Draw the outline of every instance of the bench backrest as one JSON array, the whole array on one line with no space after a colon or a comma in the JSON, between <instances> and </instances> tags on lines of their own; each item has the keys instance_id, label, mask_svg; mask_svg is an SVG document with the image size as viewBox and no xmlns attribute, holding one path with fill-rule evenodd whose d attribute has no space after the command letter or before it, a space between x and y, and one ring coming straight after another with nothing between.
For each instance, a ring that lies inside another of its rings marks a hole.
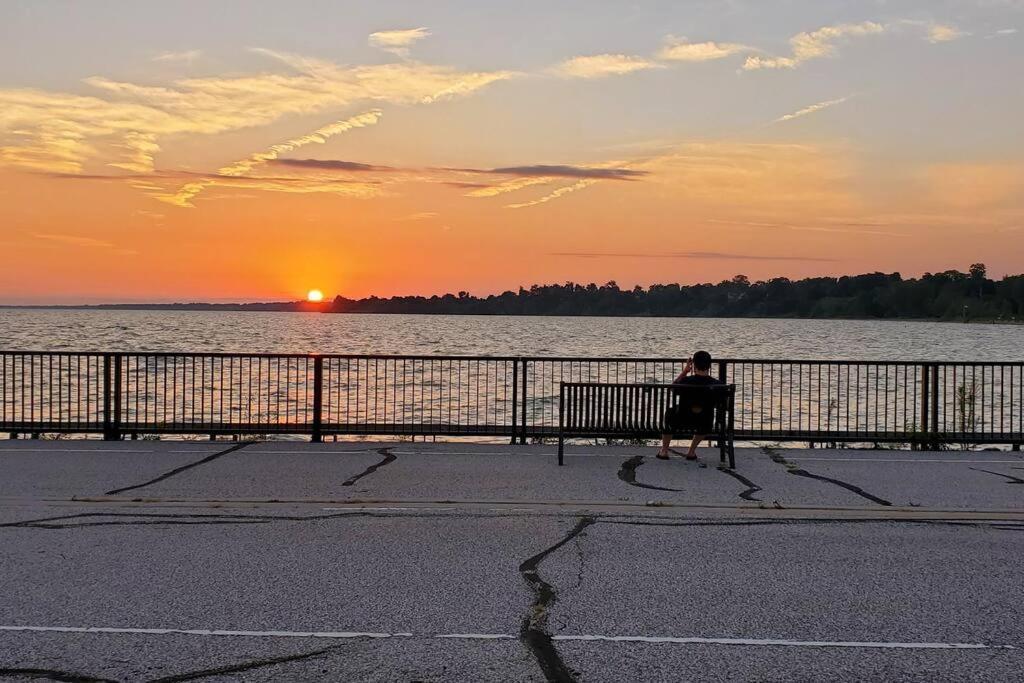
<instances>
[{"instance_id":1,"label":"bench backrest","mask_svg":"<svg viewBox=\"0 0 1024 683\"><path fill-rule=\"evenodd\" d=\"M560 392L560 432L586 435L619 434L655 434L704 430L697 426L712 424L714 432L731 431L735 385L620 384L562 382Z\"/></svg>"}]
</instances>

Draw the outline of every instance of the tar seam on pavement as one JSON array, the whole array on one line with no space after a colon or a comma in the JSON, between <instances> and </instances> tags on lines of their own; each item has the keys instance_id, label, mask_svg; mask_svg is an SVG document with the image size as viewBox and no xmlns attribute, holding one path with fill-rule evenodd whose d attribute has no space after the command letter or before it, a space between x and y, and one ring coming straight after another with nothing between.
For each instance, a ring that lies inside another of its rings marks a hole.
<instances>
[{"instance_id":1,"label":"tar seam on pavement","mask_svg":"<svg viewBox=\"0 0 1024 683\"><path fill-rule=\"evenodd\" d=\"M383 456L383 460L366 468L364 471L350 478L342 483L342 486L351 486L364 477L374 472L380 468L398 459L392 452L392 447L385 447L377 450L378 453Z\"/></svg>"},{"instance_id":2,"label":"tar seam on pavement","mask_svg":"<svg viewBox=\"0 0 1024 683\"><path fill-rule=\"evenodd\" d=\"M540 577L537 571L539 564L548 556L584 532L587 527L595 523L595 517L580 517L578 522L560 541L522 562L518 570L535 596L528 615L524 617L520 632L520 639L537 661L547 681L554 683L569 683L576 680L576 674L562 660L547 629L548 611L557 600L557 591Z\"/></svg>"},{"instance_id":3,"label":"tar seam on pavement","mask_svg":"<svg viewBox=\"0 0 1024 683\"><path fill-rule=\"evenodd\" d=\"M719 466L717 470L736 479L748 487L748 488L738 494L740 498L751 501L760 503L761 499L753 497L753 494L763 489L747 478L734 470Z\"/></svg>"},{"instance_id":4,"label":"tar seam on pavement","mask_svg":"<svg viewBox=\"0 0 1024 683\"><path fill-rule=\"evenodd\" d=\"M986 473L1007 479L1007 484L1024 484L1024 479L1014 476L991 471L985 469L973 467L968 468L972 470Z\"/></svg>"},{"instance_id":5,"label":"tar seam on pavement","mask_svg":"<svg viewBox=\"0 0 1024 683\"><path fill-rule=\"evenodd\" d=\"M227 449L218 452L194 462L174 469L151 480L140 484L119 488L107 492L103 495L114 495L128 491L137 489L154 484L193 468L210 462L220 457L228 454L250 445L256 442L243 442L235 445Z\"/></svg>"},{"instance_id":6,"label":"tar seam on pavement","mask_svg":"<svg viewBox=\"0 0 1024 683\"><path fill-rule=\"evenodd\" d=\"M337 644L305 653L253 660L241 663L152 679L146 683L180 683L218 675L239 673L259 668L320 657L343 646Z\"/></svg>"},{"instance_id":7,"label":"tar seam on pavement","mask_svg":"<svg viewBox=\"0 0 1024 683\"><path fill-rule=\"evenodd\" d=\"M67 683L119 683L113 679L99 678L81 674L51 669L31 668L0 668L0 676L7 676L34 680L42 678L49 680Z\"/></svg>"},{"instance_id":8,"label":"tar seam on pavement","mask_svg":"<svg viewBox=\"0 0 1024 683\"><path fill-rule=\"evenodd\" d=\"M891 502L874 495L865 491L859 487L844 481L811 473L799 467L785 459L778 451L771 447L763 447L762 450L771 458L773 462L784 465L787 472L794 475L822 481L833 484L850 491L864 498L883 506L892 506Z\"/></svg>"},{"instance_id":9,"label":"tar seam on pavement","mask_svg":"<svg viewBox=\"0 0 1024 683\"><path fill-rule=\"evenodd\" d=\"M636 469L644 463L644 456L638 455L624 461L618 471L618 478L626 483L637 487L662 491L675 492L682 492L682 490L671 488L657 486L643 483L636 480Z\"/></svg>"}]
</instances>

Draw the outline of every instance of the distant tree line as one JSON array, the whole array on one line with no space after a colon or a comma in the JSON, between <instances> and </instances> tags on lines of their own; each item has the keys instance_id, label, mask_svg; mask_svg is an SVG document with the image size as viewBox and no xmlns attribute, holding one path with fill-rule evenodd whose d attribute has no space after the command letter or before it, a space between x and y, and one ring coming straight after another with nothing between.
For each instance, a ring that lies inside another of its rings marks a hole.
<instances>
[{"instance_id":1,"label":"distant tree line","mask_svg":"<svg viewBox=\"0 0 1024 683\"><path fill-rule=\"evenodd\" d=\"M277 311L310 311L344 313L396 313L478 315L510 315L719 317L870 318L885 318L1024 322L1024 275L1007 276L996 282L988 277L985 264L973 264L967 273L951 270L904 280L899 273L875 273L838 277L821 277L793 280L783 277L753 282L742 274L715 284L678 285L674 283L622 289L613 281L603 285L574 283L538 285L479 298L466 292L427 297L420 296L370 297L356 300L340 297L317 305L306 301L234 304L194 303L162 304L113 304L85 307L111 309Z\"/></svg>"},{"instance_id":2,"label":"distant tree line","mask_svg":"<svg viewBox=\"0 0 1024 683\"><path fill-rule=\"evenodd\" d=\"M782 277L752 283L744 274L715 284L678 285L674 283L622 289L613 281L602 285L573 283L540 285L478 298L466 292L427 297L418 296L372 297L356 300L337 296L325 310L343 313L403 313L481 315L552 315L712 317L881 318L1024 321L1024 275L1008 276L998 281L989 279L984 264L973 264L967 273L952 270L904 280L899 273L875 273L838 277L819 277L795 280Z\"/></svg>"}]
</instances>

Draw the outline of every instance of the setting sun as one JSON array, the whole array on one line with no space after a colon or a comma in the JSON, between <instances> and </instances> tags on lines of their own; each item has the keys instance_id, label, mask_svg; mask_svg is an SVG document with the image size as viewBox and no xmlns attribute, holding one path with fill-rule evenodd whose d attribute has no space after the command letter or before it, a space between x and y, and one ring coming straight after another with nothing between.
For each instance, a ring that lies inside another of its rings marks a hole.
<instances>
[{"instance_id":1,"label":"setting sun","mask_svg":"<svg viewBox=\"0 0 1024 683\"><path fill-rule=\"evenodd\" d=\"M317 289L313 289L308 291L307 296L307 301L315 303L321 302L324 297L323 293Z\"/></svg>"}]
</instances>

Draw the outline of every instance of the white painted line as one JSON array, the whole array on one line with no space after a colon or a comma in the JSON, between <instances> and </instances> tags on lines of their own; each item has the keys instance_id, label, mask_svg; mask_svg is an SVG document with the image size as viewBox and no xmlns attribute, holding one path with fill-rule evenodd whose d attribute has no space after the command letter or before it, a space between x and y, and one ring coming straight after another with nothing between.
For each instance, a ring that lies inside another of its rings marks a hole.
<instances>
[{"instance_id":1,"label":"white painted line","mask_svg":"<svg viewBox=\"0 0 1024 683\"><path fill-rule=\"evenodd\" d=\"M375 455L377 449L349 450L334 450L313 448L306 450L262 450L258 449L248 449L247 453L272 454L299 454L303 455L314 454L360 454Z\"/></svg>"},{"instance_id":2,"label":"white painted line","mask_svg":"<svg viewBox=\"0 0 1024 683\"><path fill-rule=\"evenodd\" d=\"M42 448L12 448L6 451L9 453L35 452L56 453L147 453L176 454L183 453L187 454L194 453L207 453L218 448L212 446L202 450L174 450L170 449L152 450L118 449L94 449L90 448L84 449ZM0 448L0 452L4 452L4 449Z\"/></svg>"},{"instance_id":3,"label":"white painted line","mask_svg":"<svg viewBox=\"0 0 1024 683\"><path fill-rule=\"evenodd\" d=\"M545 453L533 451L475 451L471 452L440 450L421 451L403 450L394 450L393 453L397 455L471 455L475 456L488 455L514 455L519 456L538 455L555 456L556 452Z\"/></svg>"},{"instance_id":4,"label":"white painted line","mask_svg":"<svg viewBox=\"0 0 1024 683\"><path fill-rule=\"evenodd\" d=\"M270 638L331 638L335 639L413 637L412 633L392 633L329 631L258 631L203 629L116 628L112 627L72 627L50 626L0 626L0 631L23 632L91 633L114 634L175 635Z\"/></svg>"},{"instance_id":5,"label":"white painted line","mask_svg":"<svg viewBox=\"0 0 1024 683\"><path fill-rule=\"evenodd\" d=\"M431 506L413 507L372 507L360 506L358 507L325 507L320 509L327 511L355 512L368 511L453 511L457 509L453 507L435 507Z\"/></svg>"},{"instance_id":6,"label":"white painted line","mask_svg":"<svg viewBox=\"0 0 1024 683\"><path fill-rule=\"evenodd\" d=\"M822 461L826 462L830 461L849 462L895 462L918 463L936 463L970 465L979 464L1017 464L1021 463L1021 459L1013 460L969 460L961 459L957 460L921 459L908 458L904 459L884 459L817 457L804 457L787 453L787 458L791 461Z\"/></svg>"},{"instance_id":7,"label":"white painted line","mask_svg":"<svg viewBox=\"0 0 1024 683\"><path fill-rule=\"evenodd\" d=\"M452 640L517 640L519 635L496 633L472 633L416 634L411 632L309 631L262 631L206 629L137 628L0 625L0 632L88 633L93 634L160 635L188 635L206 637L302 638L343 639L367 638L378 639L419 637ZM671 644L682 645L714 645L768 647L841 648L959 650L1016 650L1021 648L1013 645L974 643L856 641L803 641L799 640L689 637L578 635L557 634L551 638L558 641Z\"/></svg>"},{"instance_id":8,"label":"white painted line","mask_svg":"<svg viewBox=\"0 0 1024 683\"><path fill-rule=\"evenodd\" d=\"M686 645L697 644L744 646L843 648L906 649L952 649L956 650L1003 649L1016 650L1017 646L974 643L885 642L865 641L808 641L768 639L716 638L688 637L621 636L585 635L553 635L552 640L576 641L633 642L680 644Z\"/></svg>"}]
</instances>

